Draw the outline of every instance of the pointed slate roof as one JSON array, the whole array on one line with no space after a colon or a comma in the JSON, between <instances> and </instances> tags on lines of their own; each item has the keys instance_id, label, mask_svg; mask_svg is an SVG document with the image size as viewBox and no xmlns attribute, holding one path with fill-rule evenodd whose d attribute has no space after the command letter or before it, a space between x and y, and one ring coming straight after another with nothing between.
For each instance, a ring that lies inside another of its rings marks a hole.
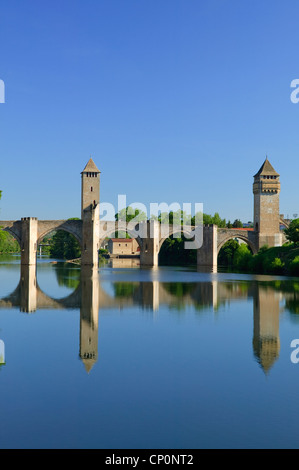
<instances>
[{"instance_id":1,"label":"pointed slate roof","mask_svg":"<svg viewBox=\"0 0 299 470\"><path fill-rule=\"evenodd\" d=\"M274 169L270 163L268 159L268 157L266 157L266 159L263 164L259 170L254 176L254 177L262 175L266 175L279 176L279 175Z\"/></svg>"},{"instance_id":2,"label":"pointed slate roof","mask_svg":"<svg viewBox=\"0 0 299 470\"><path fill-rule=\"evenodd\" d=\"M100 173L99 169L97 167L91 157L82 172L83 173L87 172Z\"/></svg>"}]
</instances>

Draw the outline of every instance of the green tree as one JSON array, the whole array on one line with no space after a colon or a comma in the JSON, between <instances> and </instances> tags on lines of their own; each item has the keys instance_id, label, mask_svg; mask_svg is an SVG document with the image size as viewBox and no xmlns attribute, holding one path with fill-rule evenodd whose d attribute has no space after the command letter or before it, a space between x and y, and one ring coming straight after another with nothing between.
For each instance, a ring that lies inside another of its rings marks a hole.
<instances>
[{"instance_id":1,"label":"green tree","mask_svg":"<svg viewBox=\"0 0 299 470\"><path fill-rule=\"evenodd\" d=\"M219 252L218 257L218 262L219 266L232 266L234 258L235 253L239 247L239 244L237 240L233 239L228 241L222 246L222 247Z\"/></svg>"},{"instance_id":2,"label":"green tree","mask_svg":"<svg viewBox=\"0 0 299 470\"><path fill-rule=\"evenodd\" d=\"M18 243L13 237L12 235L7 232L1 230L1 227L0 230L0 253L16 253L20 252L20 247Z\"/></svg>"},{"instance_id":3,"label":"green tree","mask_svg":"<svg viewBox=\"0 0 299 470\"><path fill-rule=\"evenodd\" d=\"M299 218L292 220L288 228L285 229L285 233L286 237L288 240L296 245L299 243Z\"/></svg>"},{"instance_id":4,"label":"green tree","mask_svg":"<svg viewBox=\"0 0 299 470\"><path fill-rule=\"evenodd\" d=\"M81 257L81 249L79 244L75 237L69 233L61 230L59 230L53 235L52 242L50 249L50 257L54 258L63 259L75 259Z\"/></svg>"},{"instance_id":5,"label":"green tree","mask_svg":"<svg viewBox=\"0 0 299 470\"><path fill-rule=\"evenodd\" d=\"M289 267L289 271L291 275L298 276L299 274L299 256L296 256L290 263Z\"/></svg>"},{"instance_id":6,"label":"green tree","mask_svg":"<svg viewBox=\"0 0 299 470\"><path fill-rule=\"evenodd\" d=\"M242 270L240 271L248 270L252 259L252 254L250 250L246 244L245 243L241 243L235 253L233 262L234 266L237 270Z\"/></svg>"},{"instance_id":7,"label":"green tree","mask_svg":"<svg viewBox=\"0 0 299 470\"><path fill-rule=\"evenodd\" d=\"M219 213L216 212L214 215L203 213L202 217L203 223L203 225L210 225L214 224L221 228L227 227L226 226L226 220L221 218L219 214ZM191 220L191 225L195 225L195 215Z\"/></svg>"},{"instance_id":8,"label":"green tree","mask_svg":"<svg viewBox=\"0 0 299 470\"><path fill-rule=\"evenodd\" d=\"M226 221L225 219L221 219L220 214L216 212L213 217L212 219L212 223L216 225L221 228L227 227L226 226Z\"/></svg>"},{"instance_id":9,"label":"green tree","mask_svg":"<svg viewBox=\"0 0 299 470\"><path fill-rule=\"evenodd\" d=\"M48 240L51 245L49 251L50 257L54 258L63 259L75 259L80 258L81 254L81 248L79 243L74 236L67 232L59 230L54 234L52 238L49 236ZM70 218L67 220L80 220L77 218Z\"/></svg>"},{"instance_id":10,"label":"green tree","mask_svg":"<svg viewBox=\"0 0 299 470\"><path fill-rule=\"evenodd\" d=\"M115 219L118 221L122 221L129 222L134 219L138 222L147 220L147 216L146 216L145 212L138 210L140 209L135 208L135 209L130 206L128 206L124 209L122 209L115 215Z\"/></svg>"},{"instance_id":11,"label":"green tree","mask_svg":"<svg viewBox=\"0 0 299 470\"><path fill-rule=\"evenodd\" d=\"M147 217L145 213L136 208L132 208L131 206L127 206L125 209L121 209L115 216L116 221L129 222L130 222L134 219L137 223L143 221L147 220ZM116 231L113 237L118 238L126 238L130 239L131 238L129 234L122 231Z\"/></svg>"},{"instance_id":12,"label":"green tree","mask_svg":"<svg viewBox=\"0 0 299 470\"><path fill-rule=\"evenodd\" d=\"M235 220L232 225L233 225L233 228L242 228L243 226L242 222L238 219L235 219Z\"/></svg>"},{"instance_id":13,"label":"green tree","mask_svg":"<svg viewBox=\"0 0 299 470\"><path fill-rule=\"evenodd\" d=\"M273 274L281 274L283 273L285 264L280 258L277 257L271 262L270 269Z\"/></svg>"}]
</instances>

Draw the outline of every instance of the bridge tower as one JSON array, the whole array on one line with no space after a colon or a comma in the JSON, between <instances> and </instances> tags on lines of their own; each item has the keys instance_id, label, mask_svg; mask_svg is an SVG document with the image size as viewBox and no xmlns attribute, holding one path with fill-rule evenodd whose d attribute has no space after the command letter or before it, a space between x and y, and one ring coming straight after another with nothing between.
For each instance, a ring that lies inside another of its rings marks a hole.
<instances>
[{"instance_id":1,"label":"bridge tower","mask_svg":"<svg viewBox=\"0 0 299 470\"><path fill-rule=\"evenodd\" d=\"M82 265L87 265L96 268L98 267L99 234L100 224L99 197L100 185L100 172L91 157L81 174L81 208L82 230L82 239L81 262Z\"/></svg>"},{"instance_id":2,"label":"bridge tower","mask_svg":"<svg viewBox=\"0 0 299 470\"><path fill-rule=\"evenodd\" d=\"M83 221L83 212L91 206L95 206L99 204L100 192L100 172L91 158L90 159L84 169L81 173L81 218Z\"/></svg>"},{"instance_id":3,"label":"bridge tower","mask_svg":"<svg viewBox=\"0 0 299 470\"><path fill-rule=\"evenodd\" d=\"M282 240L280 229L279 195L280 191L280 187L279 174L274 170L267 157L263 164L259 170L254 176L253 190L254 198L254 229L257 239L257 246L259 250L263 245L267 245L270 247L281 246Z\"/></svg>"}]
</instances>

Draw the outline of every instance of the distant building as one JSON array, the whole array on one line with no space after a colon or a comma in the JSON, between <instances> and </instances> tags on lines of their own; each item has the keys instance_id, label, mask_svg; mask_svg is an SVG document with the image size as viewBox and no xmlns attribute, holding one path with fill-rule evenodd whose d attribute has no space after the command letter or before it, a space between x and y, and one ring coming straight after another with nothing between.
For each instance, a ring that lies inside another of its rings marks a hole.
<instances>
[{"instance_id":1,"label":"distant building","mask_svg":"<svg viewBox=\"0 0 299 470\"><path fill-rule=\"evenodd\" d=\"M136 239L117 238L113 238L108 241L108 251L111 256L125 255L126 256L135 256L140 254L140 248Z\"/></svg>"}]
</instances>

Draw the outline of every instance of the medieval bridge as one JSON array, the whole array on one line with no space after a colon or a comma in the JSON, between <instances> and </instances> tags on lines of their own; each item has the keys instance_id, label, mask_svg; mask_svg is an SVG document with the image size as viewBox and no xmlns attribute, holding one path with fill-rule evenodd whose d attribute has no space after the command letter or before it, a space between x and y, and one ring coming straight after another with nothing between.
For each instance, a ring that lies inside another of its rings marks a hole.
<instances>
[{"instance_id":1,"label":"medieval bridge","mask_svg":"<svg viewBox=\"0 0 299 470\"><path fill-rule=\"evenodd\" d=\"M34 217L26 217L16 221L0 221L0 227L11 234L19 243L21 250L21 265L36 265L37 248L46 235L54 231L63 230L73 235L78 241L81 247L81 264L87 266L98 267L98 254L100 246L106 237L110 237L117 231L127 232L132 238L136 238L140 248L140 266L157 266L160 248L167 237L182 230L182 226L164 226L155 220L140 222L135 225L121 221L117 222L101 221L99 213L100 172L91 158L81 174L81 220L39 220ZM220 249L228 240L237 238L246 242L254 254L264 245L273 246L281 246L284 240L284 235L280 229L281 225L287 226L288 222L283 219L279 213L279 199L280 187L279 176L266 157L262 166L254 178L253 188L254 198L254 228L249 230L219 228L215 225L199 226L184 226L184 234L192 240L192 236L198 242L197 255L197 263L199 268L217 270L217 257Z\"/></svg>"}]
</instances>

